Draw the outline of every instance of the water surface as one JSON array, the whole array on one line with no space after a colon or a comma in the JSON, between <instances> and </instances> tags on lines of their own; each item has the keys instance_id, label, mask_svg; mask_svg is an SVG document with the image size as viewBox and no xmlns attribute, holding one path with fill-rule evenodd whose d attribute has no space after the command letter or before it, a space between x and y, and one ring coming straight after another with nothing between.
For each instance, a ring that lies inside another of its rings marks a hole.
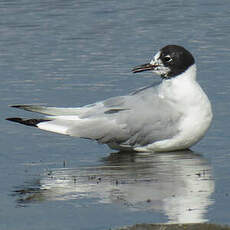
<instances>
[{"instance_id":1,"label":"water surface","mask_svg":"<svg viewBox=\"0 0 230 230\"><path fill-rule=\"evenodd\" d=\"M230 40L230 3L226 0L218 2L212 0L200 2L190 1L131 1L67 1L53 0L48 2L40 0L33 2L27 0L13 1L0 1L0 54L1 82L0 87L1 135L0 174L1 188L0 229L106 229L141 223L202 223L207 221L219 224L230 224L230 193L229 166L230 162L229 119L230 84L229 80ZM5 121L5 117L18 116L32 116L29 112L18 111L8 107L9 104L34 103L43 103L55 106L79 106L114 96L123 95L146 85L159 82L159 78L149 73L134 76L131 72L132 67L149 61L159 48L168 44L176 44L184 46L194 54L198 68L198 80L209 96L213 106L214 117L212 126L202 141L192 148L192 152L184 152L152 155L120 154L113 153L105 146L86 140L78 139L45 132Z\"/></svg>"}]
</instances>

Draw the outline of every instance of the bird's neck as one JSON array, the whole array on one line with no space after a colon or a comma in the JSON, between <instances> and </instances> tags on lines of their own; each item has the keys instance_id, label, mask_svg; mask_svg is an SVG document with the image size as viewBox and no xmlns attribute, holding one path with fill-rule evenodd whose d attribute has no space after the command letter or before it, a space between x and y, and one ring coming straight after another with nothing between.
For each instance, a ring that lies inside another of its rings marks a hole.
<instances>
[{"instance_id":1,"label":"bird's neck","mask_svg":"<svg viewBox=\"0 0 230 230\"><path fill-rule=\"evenodd\" d=\"M183 103L183 101L188 104L187 100L193 100L197 93L201 93L202 90L196 81L196 65L194 64L187 70L185 72L174 78L166 80L163 81L160 87L161 87L161 96L168 99L170 101L178 102Z\"/></svg>"},{"instance_id":2,"label":"bird's neck","mask_svg":"<svg viewBox=\"0 0 230 230\"><path fill-rule=\"evenodd\" d=\"M197 67L196 69L196 64L193 64L193 65L189 67L186 71L181 74L173 79L172 80L180 81L184 79L185 80L196 80L196 73Z\"/></svg>"}]
</instances>

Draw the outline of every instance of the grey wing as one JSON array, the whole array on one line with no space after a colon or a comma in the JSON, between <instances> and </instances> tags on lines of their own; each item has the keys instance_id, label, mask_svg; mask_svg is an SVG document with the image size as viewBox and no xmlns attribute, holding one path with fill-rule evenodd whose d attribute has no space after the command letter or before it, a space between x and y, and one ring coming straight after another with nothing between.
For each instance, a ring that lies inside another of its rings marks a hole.
<instances>
[{"instance_id":1,"label":"grey wing","mask_svg":"<svg viewBox=\"0 0 230 230\"><path fill-rule=\"evenodd\" d=\"M95 139L102 143L115 143L119 145L132 146L140 146L152 143L156 141L170 138L178 133L178 123L181 117L179 112L175 111L166 101L161 99L151 88L131 95L120 97L111 98L102 102L91 105L93 107L81 117L86 118L94 124L87 124L87 130L84 136L88 136L90 138ZM71 132L78 129L74 128Z\"/></svg>"},{"instance_id":2,"label":"grey wing","mask_svg":"<svg viewBox=\"0 0 230 230\"><path fill-rule=\"evenodd\" d=\"M155 98L152 94L151 100L144 98L140 97L135 99L135 104L132 109L122 112L124 113L123 117L119 115L119 122L126 124L126 128L130 135L124 143L125 145L136 146L141 146L153 143L153 142L161 140L168 139L174 136L178 133L178 123L180 122L181 114L173 109L171 105L166 102L155 95Z\"/></svg>"},{"instance_id":3,"label":"grey wing","mask_svg":"<svg viewBox=\"0 0 230 230\"><path fill-rule=\"evenodd\" d=\"M105 144L114 143L118 145L140 146L152 143L156 141L169 138L175 135L178 131L178 123L180 119L180 113L174 110L167 102L159 97L157 93L157 88L153 87L149 87L133 94L126 96L116 97L100 102L78 108L62 108L48 107L36 105L17 105L12 107L14 107L44 114L50 115L40 123L36 123L36 127L48 131L79 137L93 139Z\"/></svg>"}]
</instances>

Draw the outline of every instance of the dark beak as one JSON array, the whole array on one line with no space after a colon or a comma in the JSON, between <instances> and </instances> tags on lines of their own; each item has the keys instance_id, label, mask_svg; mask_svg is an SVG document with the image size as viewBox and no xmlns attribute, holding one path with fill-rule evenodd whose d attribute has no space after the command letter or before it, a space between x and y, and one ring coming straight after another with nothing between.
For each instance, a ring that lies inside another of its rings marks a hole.
<instances>
[{"instance_id":1,"label":"dark beak","mask_svg":"<svg viewBox=\"0 0 230 230\"><path fill-rule=\"evenodd\" d=\"M154 70L157 66L149 63L144 64L139 66L134 67L132 70L133 73L136 73L146 71Z\"/></svg>"}]
</instances>

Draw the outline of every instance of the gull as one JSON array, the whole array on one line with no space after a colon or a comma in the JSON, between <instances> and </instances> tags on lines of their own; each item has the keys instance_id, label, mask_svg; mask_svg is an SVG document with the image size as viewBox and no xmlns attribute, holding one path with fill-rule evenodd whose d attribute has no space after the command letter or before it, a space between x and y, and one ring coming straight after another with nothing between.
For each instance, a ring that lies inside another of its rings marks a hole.
<instances>
[{"instance_id":1,"label":"gull","mask_svg":"<svg viewBox=\"0 0 230 230\"><path fill-rule=\"evenodd\" d=\"M153 85L139 89L125 96L119 96L110 98L102 101L76 108L70 108L48 107L40 105L12 105L11 107L47 115L43 118L35 119L20 118L20 117L7 118L7 120L38 128L44 130L81 138L91 139L103 144L107 144L110 148L122 151L157 152L163 152L187 149L198 142L205 134L210 126L212 119L212 113L211 104L206 94L196 80L196 66L194 58L190 52L183 47L176 45L167 45L158 51L150 62L133 68L133 73L137 73L145 71L151 71L161 77L161 82L157 85Z\"/></svg>"}]
</instances>

